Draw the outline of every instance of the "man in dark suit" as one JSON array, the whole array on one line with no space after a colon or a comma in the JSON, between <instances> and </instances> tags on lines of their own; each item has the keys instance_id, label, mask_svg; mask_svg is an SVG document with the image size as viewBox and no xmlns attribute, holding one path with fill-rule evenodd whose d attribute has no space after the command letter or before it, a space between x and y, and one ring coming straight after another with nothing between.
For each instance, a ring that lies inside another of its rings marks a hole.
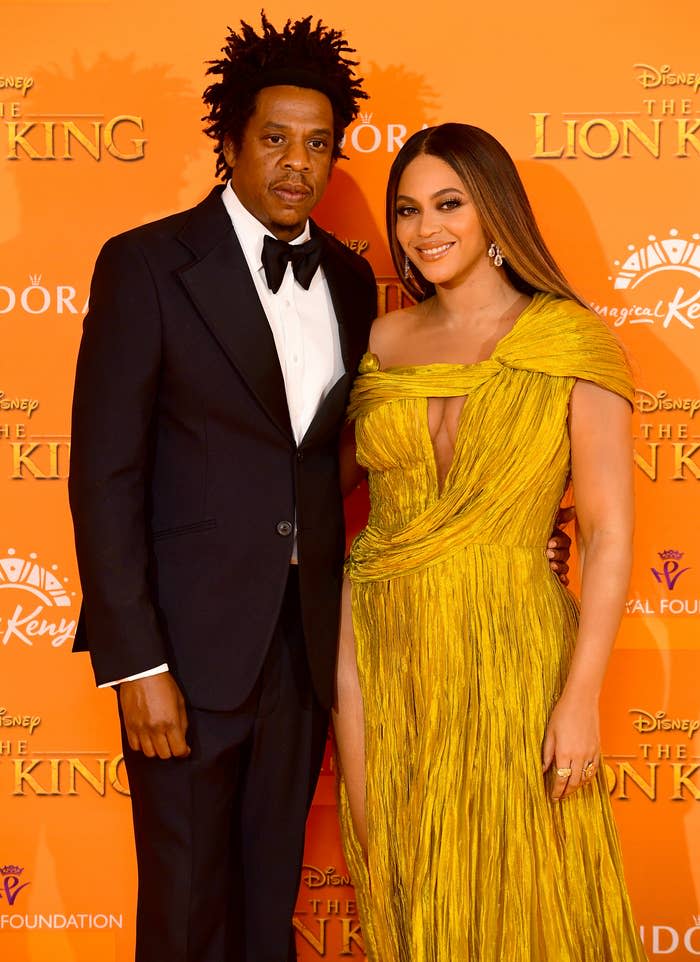
<instances>
[{"instance_id":1,"label":"man in dark suit","mask_svg":"<svg viewBox=\"0 0 700 962\"><path fill-rule=\"evenodd\" d=\"M228 180L194 208L108 240L96 264L76 375L70 493L85 608L75 648L89 649L99 685L116 685L132 800L139 875L137 962L277 962L295 958L291 920L299 880L305 821L321 762L332 695L344 537L336 446L353 374L366 343L377 300L371 268L307 219L326 186L346 125L356 116L361 92L343 36L308 18L276 31L264 17L261 36L245 23L208 71L219 78L205 93L218 170Z\"/></svg>"}]
</instances>

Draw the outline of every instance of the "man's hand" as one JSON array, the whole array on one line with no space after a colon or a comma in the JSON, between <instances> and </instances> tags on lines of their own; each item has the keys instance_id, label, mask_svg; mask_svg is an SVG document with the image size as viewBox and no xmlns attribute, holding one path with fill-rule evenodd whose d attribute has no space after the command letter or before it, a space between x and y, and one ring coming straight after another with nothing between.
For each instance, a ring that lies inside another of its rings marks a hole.
<instances>
[{"instance_id":1,"label":"man's hand","mask_svg":"<svg viewBox=\"0 0 700 962\"><path fill-rule=\"evenodd\" d=\"M119 698L129 744L133 751L142 751L146 756L167 759L173 757L185 757L190 754L190 749L186 742L185 737L188 723L184 699L170 671L122 683L119 689Z\"/></svg>"},{"instance_id":2,"label":"man's hand","mask_svg":"<svg viewBox=\"0 0 700 962\"><path fill-rule=\"evenodd\" d=\"M547 544L547 550L546 554L551 568L565 587L569 582L568 576L571 539L561 528L575 518L575 506L559 509L551 537Z\"/></svg>"}]
</instances>

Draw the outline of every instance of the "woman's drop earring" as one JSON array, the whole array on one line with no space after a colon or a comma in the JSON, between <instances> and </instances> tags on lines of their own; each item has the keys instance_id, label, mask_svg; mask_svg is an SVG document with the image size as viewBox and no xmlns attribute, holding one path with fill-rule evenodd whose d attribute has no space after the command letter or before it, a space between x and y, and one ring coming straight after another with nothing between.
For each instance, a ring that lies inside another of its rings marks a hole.
<instances>
[{"instance_id":1,"label":"woman's drop earring","mask_svg":"<svg viewBox=\"0 0 700 962\"><path fill-rule=\"evenodd\" d=\"M504 257L500 248L494 240L492 242L488 250L488 255L493 261L494 267L501 267L504 261Z\"/></svg>"},{"instance_id":2,"label":"woman's drop earring","mask_svg":"<svg viewBox=\"0 0 700 962\"><path fill-rule=\"evenodd\" d=\"M404 267L403 274L405 280L411 275L411 263L407 255L405 255Z\"/></svg>"}]
</instances>

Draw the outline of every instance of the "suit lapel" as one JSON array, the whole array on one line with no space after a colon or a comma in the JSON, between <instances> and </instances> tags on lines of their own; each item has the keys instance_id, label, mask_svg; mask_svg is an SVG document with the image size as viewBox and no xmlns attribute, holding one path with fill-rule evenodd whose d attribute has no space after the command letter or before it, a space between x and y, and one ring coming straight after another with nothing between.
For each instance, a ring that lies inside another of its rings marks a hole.
<instances>
[{"instance_id":1,"label":"suit lapel","mask_svg":"<svg viewBox=\"0 0 700 962\"><path fill-rule=\"evenodd\" d=\"M353 302L353 280L352 276L340 259L324 232L320 231L312 221L312 232L320 233L323 241L322 265L329 289L338 326L341 353L346 371L352 373L355 365L352 348L350 335L352 328L351 314Z\"/></svg>"},{"instance_id":2,"label":"suit lapel","mask_svg":"<svg viewBox=\"0 0 700 962\"><path fill-rule=\"evenodd\" d=\"M311 221L312 232L321 235L323 241L322 266L329 290L338 326L340 346L345 372L332 387L320 406L304 437L304 441L320 439L324 434L337 431L337 427L345 409L349 390L359 358L358 350L364 349L355 344L353 319L352 314L356 301L354 287L355 279L325 233Z\"/></svg>"},{"instance_id":3,"label":"suit lapel","mask_svg":"<svg viewBox=\"0 0 700 962\"><path fill-rule=\"evenodd\" d=\"M179 271L181 279L199 313L220 346L272 420L289 437L293 437L283 378L273 336L239 243L220 197L220 189L216 189L195 210L180 235L180 240L192 250L198 259Z\"/></svg>"}]
</instances>

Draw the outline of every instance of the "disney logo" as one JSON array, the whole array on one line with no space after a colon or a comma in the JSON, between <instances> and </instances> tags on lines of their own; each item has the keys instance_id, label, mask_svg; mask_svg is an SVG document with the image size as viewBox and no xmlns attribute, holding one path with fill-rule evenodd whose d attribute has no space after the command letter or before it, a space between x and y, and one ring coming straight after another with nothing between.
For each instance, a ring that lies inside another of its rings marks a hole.
<instances>
[{"instance_id":1,"label":"disney logo","mask_svg":"<svg viewBox=\"0 0 700 962\"><path fill-rule=\"evenodd\" d=\"M26 413L29 419L39 406L40 401L29 398L8 398L4 392L0 390L0 411L20 411Z\"/></svg>"},{"instance_id":2,"label":"disney logo","mask_svg":"<svg viewBox=\"0 0 700 962\"><path fill-rule=\"evenodd\" d=\"M21 92L25 98L29 90L33 87L35 82L33 77L28 76L0 76L0 89L15 89Z\"/></svg>"},{"instance_id":3,"label":"disney logo","mask_svg":"<svg viewBox=\"0 0 700 962\"><path fill-rule=\"evenodd\" d=\"M5 727L20 727L29 729L29 734L33 734L34 730L41 724L41 716L35 715L10 715L5 707L0 707L0 726Z\"/></svg>"},{"instance_id":4,"label":"disney logo","mask_svg":"<svg viewBox=\"0 0 700 962\"><path fill-rule=\"evenodd\" d=\"M635 402L639 412L645 414L654 413L658 411L682 411L688 413L691 420L700 409L700 399L694 398L670 397L667 391L662 390L655 394L642 389L637 389L635 393Z\"/></svg>"},{"instance_id":5,"label":"disney logo","mask_svg":"<svg viewBox=\"0 0 700 962\"><path fill-rule=\"evenodd\" d=\"M687 733L690 740L700 728L700 719L675 719L667 718L665 711L658 711L653 715L645 710L634 708L628 712L638 716L632 723L633 727L640 733L646 734L661 731L679 731Z\"/></svg>"},{"instance_id":6,"label":"disney logo","mask_svg":"<svg viewBox=\"0 0 700 962\"><path fill-rule=\"evenodd\" d=\"M635 69L641 69L641 73L636 78L645 89L651 89L663 86L689 86L696 94L700 89L700 72L673 72L669 63L657 68L648 64L639 63L634 65Z\"/></svg>"},{"instance_id":7,"label":"disney logo","mask_svg":"<svg viewBox=\"0 0 700 962\"><path fill-rule=\"evenodd\" d=\"M349 886L351 882L349 875L342 875L338 873L335 867L329 867L324 871L314 866L310 865L304 864L302 868L302 881L306 884L308 888L318 888L328 886Z\"/></svg>"}]
</instances>

